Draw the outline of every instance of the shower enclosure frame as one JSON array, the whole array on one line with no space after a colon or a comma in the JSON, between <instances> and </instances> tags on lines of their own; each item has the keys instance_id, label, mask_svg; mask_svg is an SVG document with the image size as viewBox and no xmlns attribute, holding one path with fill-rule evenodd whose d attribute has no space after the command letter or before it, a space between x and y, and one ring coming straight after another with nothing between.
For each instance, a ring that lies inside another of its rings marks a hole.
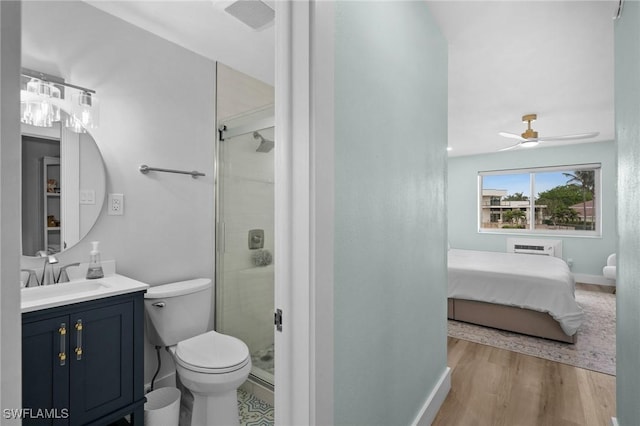
<instances>
[{"instance_id":1,"label":"shower enclosure frame","mask_svg":"<svg viewBox=\"0 0 640 426\"><path fill-rule=\"evenodd\" d=\"M260 132L266 129L275 128L274 107L273 105L244 113L239 116L226 119L224 123L216 121L217 130L215 145L215 235L215 306L214 329L220 331L224 306L222 295L223 288L224 260L226 232L223 220L223 202L222 189L225 180L221 175L224 171L224 167L220 164L223 159L221 155L223 143L233 143L232 138L252 134L256 142L257 152L266 152L259 149L265 144L273 146L274 142L264 138ZM253 367L249 380L273 392L275 375L270 381L256 374ZM257 118L238 126L228 127L224 124L236 119L252 115L257 114ZM275 311L274 305L275 301L272 301L271 308Z\"/></svg>"}]
</instances>

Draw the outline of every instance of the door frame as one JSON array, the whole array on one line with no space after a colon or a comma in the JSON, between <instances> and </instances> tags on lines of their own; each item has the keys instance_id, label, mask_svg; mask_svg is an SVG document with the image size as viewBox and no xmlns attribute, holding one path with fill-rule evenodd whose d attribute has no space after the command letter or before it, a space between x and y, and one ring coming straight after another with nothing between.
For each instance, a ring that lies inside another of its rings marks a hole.
<instances>
[{"instance_id":1,"label":"door frame","mask_svg":"<svg viewBox=\"0 0 640 426\"><path fill-rule=\"evenodd\" d=\"M334 223L334 111L333 107L334 39L334 3L312 0L307 2L291 1L276 3L276 50L275 111L276 124L275 209L276 258L275 279L275 307L283 310L283 330L275 333L275 424L333 424L333 245Z\"/></svg>"}]
</instances>

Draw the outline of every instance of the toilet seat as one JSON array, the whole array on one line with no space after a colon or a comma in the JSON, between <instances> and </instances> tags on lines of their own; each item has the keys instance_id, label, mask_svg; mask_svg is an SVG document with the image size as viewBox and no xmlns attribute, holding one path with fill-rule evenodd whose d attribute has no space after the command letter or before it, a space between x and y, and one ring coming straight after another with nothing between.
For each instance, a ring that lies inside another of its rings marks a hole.
<instances>
[{"instance_id":1,"label":"toilet seat","mask_svg":"<svg viewBox=\"0 0 640 426\"><path fill-rule=\"evenodd\" d=\"M214 331L205 333L180 342L176 345L175 354L176 362L186 369L196 372L212 374L222 374L235 371L240 369L247 365L250 361L249 350L245 343L234 337L218 333Z\"/></svg>"}]
</instances>

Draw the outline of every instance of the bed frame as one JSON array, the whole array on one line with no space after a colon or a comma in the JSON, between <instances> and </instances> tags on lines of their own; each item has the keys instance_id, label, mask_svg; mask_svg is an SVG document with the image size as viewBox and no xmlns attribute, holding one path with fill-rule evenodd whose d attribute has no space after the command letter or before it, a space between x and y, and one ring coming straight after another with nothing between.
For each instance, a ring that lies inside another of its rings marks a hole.
<instances>
[{"instance_id":1,"label":"bed frame","mask_svg":"<svg viewBox=\"0 0 640 426\"><path fill-rule=\"evenodd\" d=\"M570 343L577 343L577 332L572 336L566 335L557 321L547 313L521 308L471 300L448 298L448 318L451 319L504 330Z\"/></svg>"}]
</instances>

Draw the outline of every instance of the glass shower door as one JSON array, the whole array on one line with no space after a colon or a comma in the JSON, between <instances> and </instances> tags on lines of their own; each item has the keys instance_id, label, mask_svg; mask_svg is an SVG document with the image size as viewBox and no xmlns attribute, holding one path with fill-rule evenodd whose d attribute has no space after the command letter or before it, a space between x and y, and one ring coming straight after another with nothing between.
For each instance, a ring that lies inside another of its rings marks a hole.
<instances>
[{"instance_id":1,"label":"glass shower door","mask_svg":"<svg viewBox=\"0 0 640 426\"><path fill-rule=\"evenodd\" d=\"M252 376L263 384L273 385L274 363L274 331L273 327L274 293L274 131L274 127L260 128L265 121L263 111L238 117L224 123L229 133L218 143L218 197L217 220L218 224L216 306L216 328L219 332L237 337L244 341L249 348L253 362Z\"/></svg>"}]
</instances>

